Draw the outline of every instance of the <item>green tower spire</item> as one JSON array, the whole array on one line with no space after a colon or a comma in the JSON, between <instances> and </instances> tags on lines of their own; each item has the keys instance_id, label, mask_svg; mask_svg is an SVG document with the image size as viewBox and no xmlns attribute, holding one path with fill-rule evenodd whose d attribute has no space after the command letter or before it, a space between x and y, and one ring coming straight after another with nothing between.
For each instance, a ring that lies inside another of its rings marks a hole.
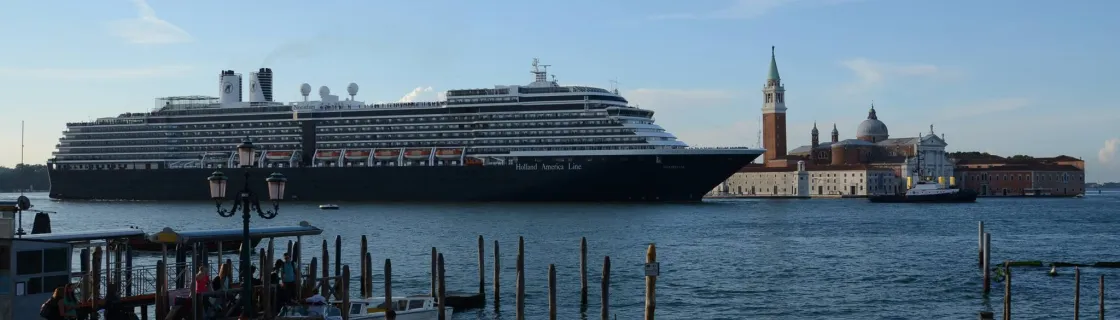
<instances>
[{"instance_id":1,"label":"green tower spire","mask_svg":"<svg viewBox=\"0 0 1120 320\"><path fill-rule=\"evenodd\" d=\"M780 80L780 78L775 55L774 51L775 47L772 45L772 53L768 76L767 80Z\"/></svg>"}]
</instances>

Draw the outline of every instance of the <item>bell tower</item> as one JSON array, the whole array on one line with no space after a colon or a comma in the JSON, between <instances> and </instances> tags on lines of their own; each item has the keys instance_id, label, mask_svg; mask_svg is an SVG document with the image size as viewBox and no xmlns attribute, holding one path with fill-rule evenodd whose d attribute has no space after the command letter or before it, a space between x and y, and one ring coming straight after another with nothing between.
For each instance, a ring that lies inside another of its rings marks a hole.
<instances>
[{"instance_id":1,"label":"bell tower","mask_svg":"<svg viewBox=\"0 0 1120 320\"><path fill-rule=\"evenodd\" d=\"M763 118L763 146L766 150L764 156L763 163L767 164L774 160L785 158L787 151L786 124L786 111L784 95L785 91L780 79L773 45L772 54L767 78L763 90L764 103L762 108Z\"/></svg>"}]
</instances>

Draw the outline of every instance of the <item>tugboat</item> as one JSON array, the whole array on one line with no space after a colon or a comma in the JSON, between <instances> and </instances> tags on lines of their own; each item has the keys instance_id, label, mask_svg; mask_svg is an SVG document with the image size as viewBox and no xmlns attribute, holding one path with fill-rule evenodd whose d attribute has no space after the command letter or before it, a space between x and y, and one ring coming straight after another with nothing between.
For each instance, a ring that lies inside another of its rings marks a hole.
<instances>
[{"instance_id":1,"label":"tugboat","mask_svg":"<svg viewBox=\"0 0 1120 320\"><path fill-rule=\"evenodd\" d=\"M879 203L956 203L975 202L978 195L975 191L968 189L960 189L950 183L950 186L946 187L942 183L930 181L923 181L920 177L921 160L919 155L916 163L914 171L919 178L917 182L912 184L909 182L911 178L908 176L908 189L904 194L894 194L872 195L868 197L870 202Z\"/></svg>"}]
</instances>

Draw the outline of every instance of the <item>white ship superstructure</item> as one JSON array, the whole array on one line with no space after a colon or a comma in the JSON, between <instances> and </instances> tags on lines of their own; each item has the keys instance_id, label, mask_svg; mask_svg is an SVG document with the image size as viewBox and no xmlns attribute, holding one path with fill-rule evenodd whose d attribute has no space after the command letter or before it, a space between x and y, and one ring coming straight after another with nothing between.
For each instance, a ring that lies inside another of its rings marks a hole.
<instances>
[{"instance_id":1,"label":"white ship superstructure","mask_svg":"<svg viewBox=\"0 0 1120 320\"><path fill-rule=\"evenodd\" d=\"M310 100L311 84L301 84L302 101L286 103L272 101L272 70L265 68L250 74L248 90L243 90L241 75L226 69L219 74L219 97L195 96L156 98L156 108L149 112L133 113L81 123L69 123L52 162L66 169L89 170L229 167L238 162L230 147L249 137L259 149L258 164L265 167L374 166L456 166L478 164L506 164L512 156L529 154L556 156L567 154L643 154L653 152L690 152L688 146L654 122L654 112L628 105L628 101L615 90L581 86L562 86L534 59L532 72L535 80L526 85L500 85L485 89L449 90L444 101L418 102L368 103L356 100L359 86L351 82L346 89L348 98L341 100L326 85L318 89L319 100ZM721 149L707 152L756 152L748 149Z\"/></svg>"}]
</instances>

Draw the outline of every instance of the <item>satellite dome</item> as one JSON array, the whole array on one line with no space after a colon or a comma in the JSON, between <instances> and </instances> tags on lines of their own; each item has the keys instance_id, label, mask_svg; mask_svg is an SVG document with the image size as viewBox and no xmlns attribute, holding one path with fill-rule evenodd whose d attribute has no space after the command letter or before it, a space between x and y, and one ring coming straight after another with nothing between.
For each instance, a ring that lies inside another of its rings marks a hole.
<instances>
[{"instance_id":1,"label":"satellite dome","mask_svg":"<svg viewBox=\"0 0 1120 320\"><path fill-rule=\"evenodd\" d=\"M877 119L876 111L872 105L867 119L861 122L858 127L856 133L857 138L866 141L877 142L885 140L889 137L887 126L881 121Z\"/></svg>"},{"instance_id":2,"label":"satellite dome","mask_svg":"<svg viewBox=\"0 0 1120 320\"><path fill-rule=\"evenodd\" d=\"M353 96L357 94L359 87L356 83L350 83L347 88L347 91L349 95Z\"/></svg>"},{"instance_id":3,"label":"satellite dome","mask_svg":"<svg viewBox=\"0 0 1120 320\"><path fill-rule=\"evenodd\" d=\"M300 91L302 96L307 96L310 94L311 90L311 86L307 83L303 83L300 87Z\"/></svg>"},{"instance_id":4,"label":"satellite dome","mask_svg":"<svg viewBox=\"0 0 1120 320\"><path fill-rule=\"evenodd\" d=\"M319 93L321 97L325 97L330 95L330 89L326 86L321 86L319 90Z\"/></svg>"}]
</instances>

